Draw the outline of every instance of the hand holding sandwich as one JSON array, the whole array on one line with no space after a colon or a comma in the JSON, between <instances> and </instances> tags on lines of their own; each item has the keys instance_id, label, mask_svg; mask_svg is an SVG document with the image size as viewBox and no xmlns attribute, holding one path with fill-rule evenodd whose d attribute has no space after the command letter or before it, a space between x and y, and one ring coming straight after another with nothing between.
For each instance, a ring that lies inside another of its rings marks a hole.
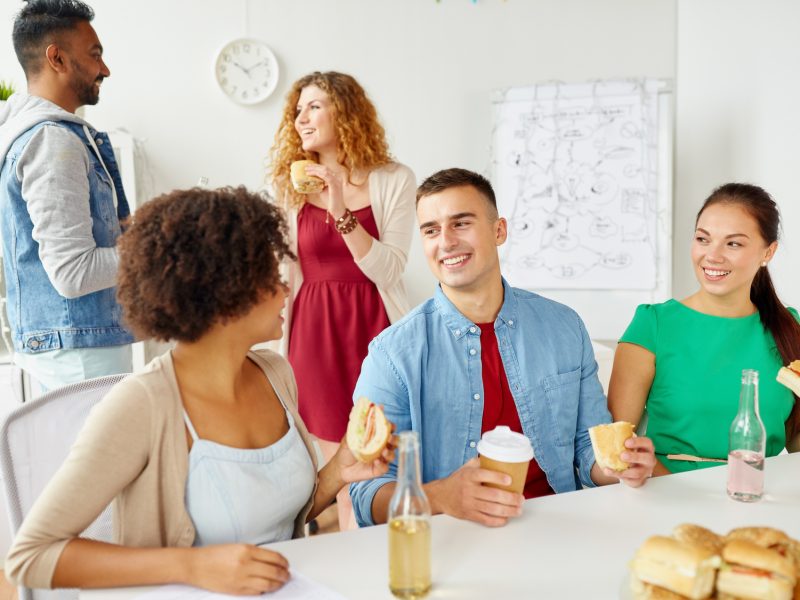
<instances>
[{"instance_id":1,"label":"hand holding sandwich","mask_svg":"<svg viewBox=\"0 0 800 600\"><path fill-rule=\"evenodd\" d=\"M324 183L324 189L320 192L320 197L325 204L328 212L335 220L345 215L346 206L344 200L343 182L340 174L329 168L323 165L315 163L306 164L305 171L307 175L321 179Z\"/></svg>"},{"instance_id":2,"label":"hand holding sandwich","mask_svg":"<svg viewBox=\"0 0 800 600\"><path fill-rule=\"evenodd\" d=\"M656 463L653 443L648 437L636 437L632 423L621 421L615 423L593 427L589 429L596 460L591 471L591 478L597 485L604 485L620 481L631 487L640 487L652 476Z\"/></svg>"},{"instance_id":3,"label":"hand holding sandwich","mask_svg":"<svg viewBox=\"0 0 800 600\"><path fill-rule=\"evenodd\" d=\"M388 472L389 464L394 460L397 438L393 433L395 426L386 419L380 407L371 403L365 398L360 398L355 404L351 413L347 433L343 438L335 454L319 473L319 481L314 498L314 503L308 520L313 519L332 502L337 493L347 484L377 477Z\"/></svg>"}]
</instances>

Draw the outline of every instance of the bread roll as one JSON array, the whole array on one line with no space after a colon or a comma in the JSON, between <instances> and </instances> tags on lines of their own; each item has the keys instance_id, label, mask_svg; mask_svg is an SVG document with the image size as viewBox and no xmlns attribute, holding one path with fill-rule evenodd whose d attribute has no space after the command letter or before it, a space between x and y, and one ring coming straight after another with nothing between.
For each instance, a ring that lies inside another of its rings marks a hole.
<instances>
[{"instance_id":1,"label":"bread roll","mask_svg":"<svg viewBox=\"0 0 800 600\"><path fill-rule=\"evenodd\" d=\"M620 472L626 470L630 464L620 459L620 454L626 450L624 444L626 440L634 436L634 425L623 420L615 423L599 425L588 429L597 464L602 468L608 468Z\"/></svg>"},{"instance_id":2,"label":"bread roll","mask_svg":"<svg viewBox=\"0 0 800 600\"><path fill-rule=\"evenodd\" d=\"M701 600L710 597L714 589L714 581L716 570L720 562L719 556L704 548L690 544L686 544L672 538L661 536L652 536L640 547L630 565L633 574L643 582L683 595L694 600Z\"/></svg>"},{"instance_id":3,"label":"bread roll","mask_svg":"<svg viewBox=\"0 0 800 600\"><path fill-rule=\"evenodd\" d=\"M722 593L746 597L755 600L792 600L796 580L794 564L790 558L783 556L777 551L766 548L742 539L735 539L724 546L722 553L724 562L717 580L717 590Z\"/></svg>"},{"instance_id":4,"label":"bread roll","mask_svg":"<svg viewBox=\"0 0 800 600\"><path fill-rule=\"evenodd\" d=\"M298 193L305 194L319 193L324 187L324 181L318 177L312 176L306 174L306 167L311 164L318 164L310 160L300 160L292 163L290 168L292 184L294 188Z\"/></svg>"},{"instance_id":5,"label":"bread roll","mask_svg":"<svg viewBox=\"0 0 800 600\"><path fill-rule=\"evenodd\" d=\"M712 531L698 525L690 524L680 524L674 528L672 534L674 538L684 543L688 543L700 546L707 549L716 554L720 553L724 544L723 538Z\"/></svg>"},{"instance_id":6,"label":"bread roll","mask_svg":"<svg viewBox=\"0 0 800 600\"><path fill-rule=\"evenodd\" d=\"M381 407L372 403L366 397L361 397L356 401L350 414L346 435L346 442L356 459L362 462L370 462L379 457L389 440L391 433L391 426L385 417Z\"/></svg>"}]
</instances>

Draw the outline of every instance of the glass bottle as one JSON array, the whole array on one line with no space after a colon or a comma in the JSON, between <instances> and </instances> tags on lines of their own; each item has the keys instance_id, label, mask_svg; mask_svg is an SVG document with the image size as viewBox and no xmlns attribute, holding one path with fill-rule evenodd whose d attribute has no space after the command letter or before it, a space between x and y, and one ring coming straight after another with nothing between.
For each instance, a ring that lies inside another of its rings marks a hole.
<instances>
[{"instance_id":1,"label":"glass bottle","mask_svg":"<svg viewBox=\"0 0 800 600\"><path fill-rule=\"evenodd\" d=\"M422 488L419 461L419 446L417 432L408 431L398 434L398 476L396 488L390 502L388 516L389 556L389 585L391 593L398 598L415 599L424 597L431 587L430 550L430 505Z\"/></svg>"},{"instance_id":2,"label":"glass bottle","mask_svg":"<svg viewBox=\"0 0 800 600\"><path fill-rule=\"evenodd\" d=\"M765 429L759 415L758 370L743 370L738 413L732 423L729 432L728 477L727 492L730 497L738 501L751 502L760 500L763 494L764 474L764 464L766 437Z\"/></svg>"}]
</instances>

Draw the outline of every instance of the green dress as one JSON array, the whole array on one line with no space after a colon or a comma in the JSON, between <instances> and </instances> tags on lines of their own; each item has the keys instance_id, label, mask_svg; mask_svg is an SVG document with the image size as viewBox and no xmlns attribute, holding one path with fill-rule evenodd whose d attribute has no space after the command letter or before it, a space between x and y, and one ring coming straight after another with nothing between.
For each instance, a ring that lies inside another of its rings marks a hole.
<instances>
[{"instance_id":1,"label":"green dress","mask_svg":"<svg viewBox=\"0 0 800 600\"><path fill-rule=\"evenodd\" d=\"M657 457L671 472L678 472L713 466L719 463L667 460L666 454L686 454L709 458L727 458L729 426L737 413L742 369L756 369L759 373L759 391L760 415L767 433L766 456L775 456L785 447L785 423L792 409L794 398L791 391L774 380L782 363L772 335L764 330L758 313L742 318L715 317L698 312L673 299L664 303L639 305L631 323L619 341L638 345L655 354L655 376L646 403L648 419L646 435L653 440ZM798 319L798 312L790 308L793 315Z\"/></svg>"}]
</instances>

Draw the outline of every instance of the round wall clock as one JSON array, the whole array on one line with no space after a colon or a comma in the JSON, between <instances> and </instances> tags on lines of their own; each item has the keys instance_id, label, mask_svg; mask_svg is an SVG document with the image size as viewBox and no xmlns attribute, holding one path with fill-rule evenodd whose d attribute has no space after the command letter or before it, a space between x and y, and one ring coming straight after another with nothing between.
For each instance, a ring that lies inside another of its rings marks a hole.
<instances>
[{"instance_id":1,"label":"round wall clock","mask_svg":"<svg viewBox=\"0 0 800 600\"><path fill-rule=\"evenodd\" d=\"M227 97L236 102L247 105L261 102L271 95L278 83L279 69L276 57L264 42L249 38L240 38L231 41L223 46L217 54L214 66L214 73L218 86Z\"/></svg>"}]
</instances>

